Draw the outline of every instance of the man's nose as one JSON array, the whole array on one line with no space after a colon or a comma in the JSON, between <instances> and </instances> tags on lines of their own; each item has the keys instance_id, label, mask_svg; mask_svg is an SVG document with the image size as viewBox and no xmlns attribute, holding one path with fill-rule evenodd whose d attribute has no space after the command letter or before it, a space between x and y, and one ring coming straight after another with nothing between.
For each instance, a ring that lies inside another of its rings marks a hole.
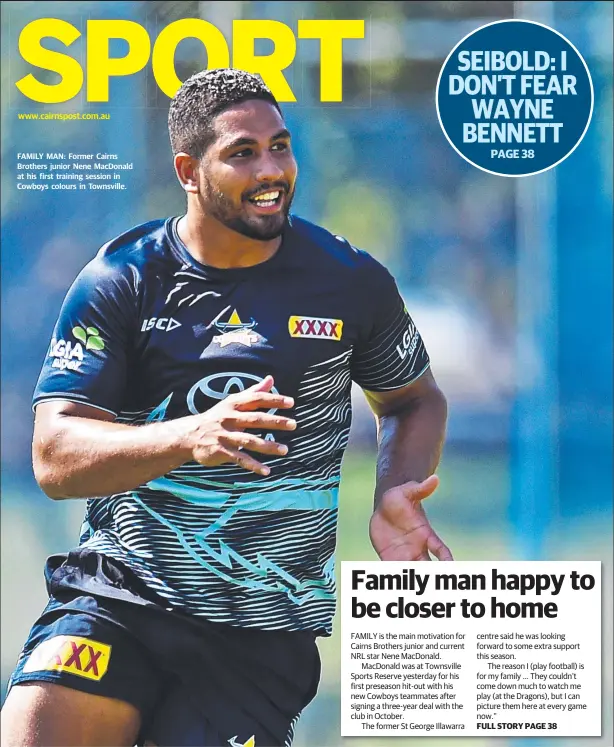
<instances>
[{"instance_id":1,"label":"man's nose","mask_svg":"<svg viewBox=\"0 0 614 747\"><path fill-rule=\"evenodd\" d=\"M255 176L259 182L274 181L283 179L284 175L284 171L276 161L274 156L270 153L264 153L258 160L256 167L256 171Z\"/></svg>"}]
</instances>

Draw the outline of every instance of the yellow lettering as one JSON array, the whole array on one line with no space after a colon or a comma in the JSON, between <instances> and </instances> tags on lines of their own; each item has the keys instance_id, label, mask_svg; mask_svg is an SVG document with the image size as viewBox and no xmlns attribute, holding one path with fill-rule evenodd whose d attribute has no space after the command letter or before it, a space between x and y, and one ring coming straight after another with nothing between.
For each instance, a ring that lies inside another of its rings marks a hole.
<instances>
[{"instance_id":1,"label":"yellow lettering","mask_svg":"<svg viewBox=\"0 0 614 747\"><path fill-rule=\"evenodd\" d=\"M109 78L113 76L126 76L137 72L144 68L148 61L151 47L149 37L146 30L138 23L126 20L96 20L87 22L87 58L88 62L87 81L87 95L88 101L109 102ZM126 40L129 46L128 52L123 58L109 58L109 42L110 38L120 38Z\"/></svg>"},{"instance_id":2,"label":"yellow lettering","mask_svg":"<svg viewBox=\"0 0 614 747\"><path fill-rule=\"evenodd\" d=\"M213 24L201 19L181 19L170 24L162 30L155 43L152 58L152 65L154 77L159 87L169 98L173 97L181 85L181 81L177 76L174 63L175 52L178 45L184 38L195 38L201 40L207 52L207 69L222 68L229 67L229 50L223 35Z\"/></svg>"},{"instance_id":3,"label":"yellow lettering","mask_svg":"<svg viewBox=\"0 0 614 747\"><path fill-rule=\"evenodd\" d=\"M19 37L19 52L25 61L38 67L58 73L62 79L58 84L42 84L31 73L17 81L15 85L22 94L35 101L43 103L60 103L70 100L79 93L83 83L83 71L79 63L70 56L43 48L40 42L44 37L55 37L68 47L81 35L73 25L63 20L48 18L42 18L31 22L24 27Z\"/></svg>"},{"instance_id":4,"label":"yellow lettering","mask_svg":"<svg viewBox=\"0 0 614 747\"><path fill-rule=\"evenodd\" d=\"M364 39L364 20L299 20L298 25L298 38L320 39L320 100L324 102L342 102L342 55L343 39Z\"/></svg>"},{"instance_id":5,"label":"yellow lettering","mask_svg":"<svg viewBox=\"0 0 614 747\"><path fill-rule=\"evenodd\" d=\"M285 24L272 20L234 20L233 25L233 67L260 75L275 97L280 102L294 102L296 99L282 72L286 68L292 63L296 52L296 41L293 31ZM267 38L273 41L274 47L272 54L265 56L256 56L254 50L256 38Z\"/></svg>"},{"instance_id":6,"label":"yellow lettering","mask_svg":"<svg viewBox=\"0 0 614 747\"><path fill-rule=\"evenodd\" d=\"M127 20L93 20L87 22L87 101L109 102L109 82L111 77L132 75L146 67L151 51L151 42L146 29L138 23ZM60 83L44 85L30 73L14 84L22 94L40 103L62 103L76 96L83 86L84 72L77 60L67 54L52 51L42 46L42 40L47 37L55 38L68 47L82 35L74 25L60 19L42 18L27 24L20 33L19 50L25 62L60 75ZM297 42L294 33L286 24L273 20L234 20L232 66L260 75L280 102L295 102L296 98L283 72L295 59ZM159 87L169 98L173 97L181 85L175 69L176 46L186 38L196 38L204 45L207 58L207 69L230 67L229 46L220 30L203 19L180 19L163 28L153 47L152 62L153 75ZM298 24L298 38L320 39L320 100L328 102L342 102L343 84L343 39L365 39L365 20L300 20ZM111 39L123 39L128 45L128 52L122 57L110 57L109 44ZM255 55L255 39L269 39L273 45L272 54Z\"/></svg>"}]
</instances>

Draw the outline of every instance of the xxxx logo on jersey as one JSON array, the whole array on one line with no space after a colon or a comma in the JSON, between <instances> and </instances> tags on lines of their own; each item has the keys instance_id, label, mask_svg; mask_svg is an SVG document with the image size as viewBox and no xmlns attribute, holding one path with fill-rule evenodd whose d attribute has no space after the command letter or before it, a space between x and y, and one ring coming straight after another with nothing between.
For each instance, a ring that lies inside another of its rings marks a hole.
<instances>
[{"instance_id":1,"label":"xxxx logo on jersey","mask_svg":"<svg viewBox=\"0 0 614 747\"><path fill-rule=\"evenodd\" d=\"M290 336L294 338L325 339L340 341L342 336L343 321L338 319L298 316L290 316L288 325Z\"/></svg>"},{"instance_id":2,"label":"xxxx logo on jersey","mask_svg":"<svg viewBox=\"0 0 614 747\"><path fill-rule=\"evenodd\" d=\"M92 680L100 680L105 674L108 667L111 651L111 646L91 639L74 636L63 636L56 636L41 643L36 647L28 659L23 669L23 673L41 671L53 671L66 672Z\"/></svg>"}]
</instances>

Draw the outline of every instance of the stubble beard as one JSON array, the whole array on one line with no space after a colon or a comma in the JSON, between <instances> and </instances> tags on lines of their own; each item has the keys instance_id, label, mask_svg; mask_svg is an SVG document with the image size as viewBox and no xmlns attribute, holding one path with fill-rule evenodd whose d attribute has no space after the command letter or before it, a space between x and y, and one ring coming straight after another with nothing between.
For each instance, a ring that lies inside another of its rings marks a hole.
<instances>
[{"instance_id":1,"label":"stubble beard","mask_svg":"<svg viewBox=\"0 0 614 747\"><path fill-rule=\"evenodd\" d=\"M260 241L269 241L280 236L286 224L294 194L294 190L285 194L284 205L281 211L271 215L253 216L248 214L244 201L239 210L231 200L213 186L209 179L205 176L204 183L204 193L199 195L199 199L204 212L217 220L227 227L246 237Z\"/></svg>"}]
</instances>

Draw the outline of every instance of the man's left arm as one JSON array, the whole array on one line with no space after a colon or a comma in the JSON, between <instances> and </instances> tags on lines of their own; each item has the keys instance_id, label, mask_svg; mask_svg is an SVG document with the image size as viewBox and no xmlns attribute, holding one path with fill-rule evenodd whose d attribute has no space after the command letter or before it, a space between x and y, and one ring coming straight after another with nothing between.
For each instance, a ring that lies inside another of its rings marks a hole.
<instances>
[{"instance_id":1,"label":"man's left arm","mask_svg":"<svg viewBox=\"0 0 614 747\"><path fill-rule=\"evenodd\" d=\"M447 415L447 404L444 396L438 387L429 368L406 387L383 392L364 391L376 417L378 433L377 477L374 510L370 523L370 535L373 546L382 560L430 560L432 555L440 560L452 560L452 554L432 528L420 502L435 491L440 481L434 474L439 461L444 441Z\"/></svg>"}]
</instances>

